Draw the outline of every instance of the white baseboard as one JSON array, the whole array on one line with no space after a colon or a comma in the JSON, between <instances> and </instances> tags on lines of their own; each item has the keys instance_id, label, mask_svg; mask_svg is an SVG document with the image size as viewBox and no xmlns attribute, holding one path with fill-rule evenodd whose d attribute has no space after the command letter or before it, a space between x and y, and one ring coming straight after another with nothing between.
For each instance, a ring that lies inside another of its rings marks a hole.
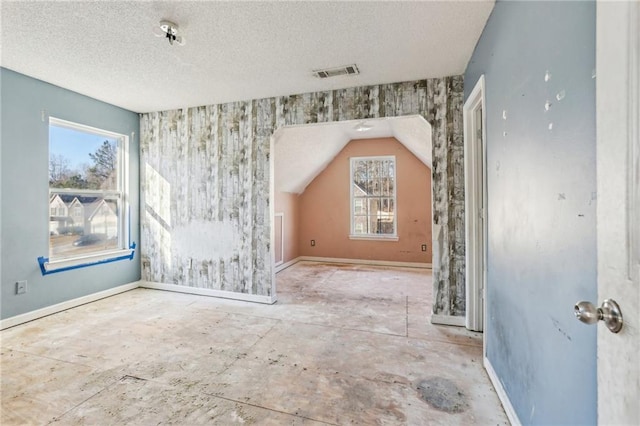
<instances>
[{"instance_id":1,"label":"white baseboard","mask_svg":"<svg viewBox=\"0 0 640 426\"><path fill-rule=\"evenodd\" d=\"M297 261L308 261L319 262L334 263L355 264L359 264L377 266L383 266L406 267L428 269L432 269L432 263L410 262L388 261L379 260L359 259L331 258L324 257L300 256Z\"/></svg>"},{"instance_id":2,"label":"white baseboard","mask_svg":"<svg viewBox=\"0 0 640 426\"><path fill-rule=\"evenodd\" d=\"M484 357L484 361L483 363L490 380L493 385L500 400L507 416L512 426L521 426L521 423L509 399L503 386L491 364L488 358Z\"/></svg>"},{"instance_id":3,"label":"white baseboard","mask_svg":"<svg viewBox=\"0 0 640 426\"><path fill-rule=\"evenodd\" d=\"M296 258L289 261L276 266L275 269L275 273L277 273L299 262L302 259L299 257Z\"/></svg>"},{"instance_id":4,"label":"white baseboard","mask_svg":"<svg viewBox=\"0 0 640 426\"><path fill-rule=\"evenodd\" d=\"M66 310L92 302L121 293L140 287L140 281L135 282L123 285L99 292L77 298L15 316L0 320L0 330L15 326Z\"/></svg>"},{"instance_id":5,"label":"white baseboard","mask_svg":"<svg viewBox=\"0 0 640 426\"><path fill-rule=\"evenodd\" d=\"M466 320L465 316L461 316L441 315L433 314L431 317L431 323L441 325L458 326L465 327L465 320Z\"/></svg>"},{"instance_id":6,"label":"white baseboard","mask_svg":"<svg viewBox=\"0 0 640 426\"><path fill-rule=\"evenodd\" d=\"M277 300L276 295L264 296L218 290L207 289L171 284L167 284L144 281L138 281L127 284L39 309L12 317L0 320L0 330L11 327L82 305L134 289L138 287L184 293L266 304L274 304ZM359 264L378 266L391 266L430 269L432 265L428 263L386 261L357 259L329 258L302 256L278 266L274 271L278 272L291 266L301 261L308 261L334 263ZM459 317L433 316L445 318L442 322L437 322L432 318L433 323L464 326L464 317L462 317L462 324L447 322L446 317L455 319Z\"/></svg>"},{"instance_id":7,"label":"white baseboard","mask_svg":"<svg viewBox=\"0 0 640 426\"><path fill-rule=\"evenodd\" d=\"M269 304L274 304L277 300L276 295L268 296L254 295L243 293L239 293L227 291L201 288L171 284L167 284L144 281L140 281L139 287L143 288L160 290L205 296L207 296L258 303Z\"/></svg>"}]
</instances>

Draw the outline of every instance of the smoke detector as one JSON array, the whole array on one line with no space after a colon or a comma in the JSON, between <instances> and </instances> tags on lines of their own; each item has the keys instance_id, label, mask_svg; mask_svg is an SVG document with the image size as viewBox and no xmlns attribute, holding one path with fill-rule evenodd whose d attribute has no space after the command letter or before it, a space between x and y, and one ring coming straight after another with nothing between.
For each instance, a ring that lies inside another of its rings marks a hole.
<instances>
[{"instance_id":1,"label":"smoke detector","mask_svg":"<svg viewBox=\"0 0 640 426\"><path fill-rule=\"evenodd\" d=\"M185 39L179 33L179 29L178 25L170 21L166 20L161 20L158 27L154 28L154 36L167 38L169 42L172 46L175 43L179 45L185 45Z\"/></svg>"},{"instance_id":2,"label":"smoke detector","mask_svg":"<svg viewBox=\"0 0 640 426\"><path fill-rule=\"evenodd\" d=\"M332 68L316 70L313 70L313 75L319 78L326 78L339 76L344 75L354 75L359 74L359 70L355 64L350 65Z\"/></svg>"}]
</instances>

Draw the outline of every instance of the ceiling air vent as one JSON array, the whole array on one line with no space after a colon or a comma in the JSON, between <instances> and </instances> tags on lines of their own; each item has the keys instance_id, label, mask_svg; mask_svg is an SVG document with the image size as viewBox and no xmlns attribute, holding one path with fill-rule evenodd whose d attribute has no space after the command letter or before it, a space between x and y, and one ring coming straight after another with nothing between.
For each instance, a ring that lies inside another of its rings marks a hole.
<instances>
[{"instance_id":1,"label":"ceiling air vent","mask_svg":"<svg viewBox=\"0 0 640 426\"><path fill-rule=\"evenodd\" d=\"M355 64L352 65L344 66L334 68L318 70L313 71L314 76L321 78L326 78L339 76L344 75L354 75L359 74L359 70Z\"/></svg>"}]
</instances>

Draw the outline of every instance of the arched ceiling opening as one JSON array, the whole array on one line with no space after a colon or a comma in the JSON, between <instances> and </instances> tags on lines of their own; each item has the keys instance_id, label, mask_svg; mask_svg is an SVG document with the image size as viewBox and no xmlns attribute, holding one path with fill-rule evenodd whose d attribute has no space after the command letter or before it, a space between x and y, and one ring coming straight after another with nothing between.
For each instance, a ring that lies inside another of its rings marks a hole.
<instances>
[{"instance_id":1,"label":"arched ceiling opening","mask_svg":"<svg viewBox=\"0 0 640 426\"><path fill-rule=\"evenodd\" d=\"M276 192L302 193L318 174L322 172L349 141L356 139L367 139L389 137L394 137L428 167L432 168L432 145L431 126L423 117L415 115L401 117L346 121L329 123L284 127L274 133L274 151L273 155L275 172L274 187Z\"/></svg>"}]
</instances>

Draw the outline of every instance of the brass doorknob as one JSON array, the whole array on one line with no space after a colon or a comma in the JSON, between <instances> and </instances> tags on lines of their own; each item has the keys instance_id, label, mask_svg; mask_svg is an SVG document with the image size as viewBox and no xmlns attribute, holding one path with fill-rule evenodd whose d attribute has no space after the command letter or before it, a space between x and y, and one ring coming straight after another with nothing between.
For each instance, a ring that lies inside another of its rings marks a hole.
<instances>
[{"instance_id":1,"label":"brass doorknob","mask_svg":"<svg viewBox=\"0 0 640 426\"><path fill-rule=\"evenodd\" d=\"M617 334L622 328L623 324L623 316L618 304L613 299L606 299L602 304L600 308L595 307L592 303L585 301L578 302L574 308L574 313L578 320L587 324L594 324L601 320L602 320L610 331Z\"/></svg>"}]
</instances>

